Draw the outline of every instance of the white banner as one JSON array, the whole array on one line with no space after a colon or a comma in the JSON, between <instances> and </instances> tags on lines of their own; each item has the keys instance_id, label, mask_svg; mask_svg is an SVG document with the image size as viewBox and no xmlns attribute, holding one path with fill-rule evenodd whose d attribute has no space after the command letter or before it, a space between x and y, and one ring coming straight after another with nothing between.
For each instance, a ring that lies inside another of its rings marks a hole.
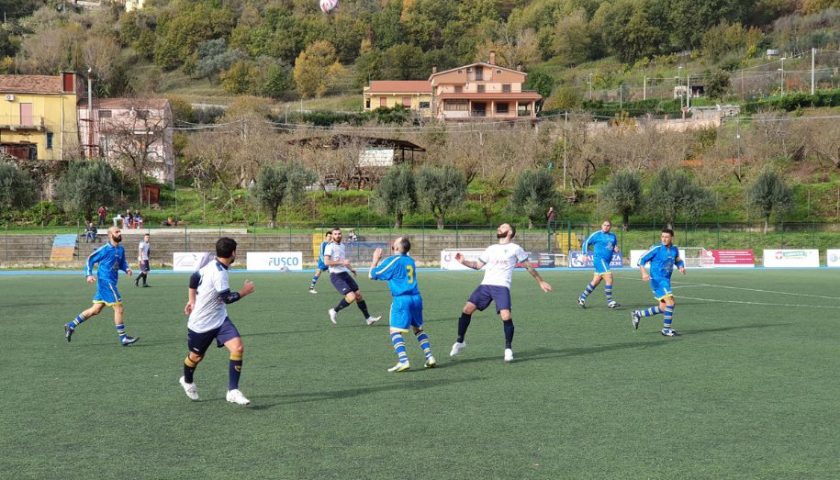
<instances>
[{"instance_id":1,"label":"white banner","mask_svg":"<svg viewBox=\"0 0 840 480\"><path fill-rule=\"evenodd\" d=\"M631 250L630 255L630 268L638 268L638 261L650 250Z\"/></svg>"},{"instance_id":2,"label":"white banner","mask_svg":"<svg viewBox=\"0 0 840 480\"><path fill-rule=\"evenodd\" d=\"M468 260L472 261L477 260L480 255L485 249L447 249L440 252L440 259L441 269L448 270L470 270L469 268L461 264L455 260L455 254L459 252Z\"/></svg>"},{"instance_id":3,"label":"white banner","mask_svg":"<svg viewBox=\"0 0 840 480\"><path fill-rule=\"evenodd\" d=\"M814 268L819 267L819 250L815 249L793 249L775 250L765 249L763 253L763 263L764 267L810 267Z\"/></svg>"},{"instance_id":4,"label":"white banner","mask_svg":"<svg viewBox=\"0 0 840 480\"><path fill-rule=\"evenodd\" d=\"M302 271L303 267L302 256L302 252L247 252L246 265L248 271Z\"/></svg>"},{"instance_id":5,"label":"white banner","mask_svg":"<svg viewBox=\"0 0 840 480\"><path fill-rule=\"evenodd\" d=\"M192 272L196 270L196 267L204 255L209 252L173 252L173 271L186 272Z\"/></svg>"},{"instance_id":6,"label":"white banner","mask_svg":"<svg viewBox=\"0 0 840 480\"><path fill-rule=\"evenodd\" d=\"M826 259L828 267L840 267L840 249L828 249L826 252Z\"/></svg>"}]
</instances>

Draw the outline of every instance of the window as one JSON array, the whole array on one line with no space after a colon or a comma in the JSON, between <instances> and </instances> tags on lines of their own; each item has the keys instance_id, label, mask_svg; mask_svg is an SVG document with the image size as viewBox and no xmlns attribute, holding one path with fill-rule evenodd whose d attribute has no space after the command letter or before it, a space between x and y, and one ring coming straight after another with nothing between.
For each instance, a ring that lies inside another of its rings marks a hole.
<instances>
[{"instance_id":1,"label":"window","mask_svg":"<svg viewBox=\"0 0 840 480\"><path fill-rule=\"evenodd\" d=\"M46 148L48 149L52 149L53 147L53 133L51 132L47 132L46 135Z\"/></svg>"},{"instance_id":2,"label":"window","mask_svg":"<svg viewBox=\"0 0 840 480\"><path fill-rule=\"evenodd\" d=\"M385 97L380 97L379 100L379 106L380 108L384 108L387 107L387 98Z\"/></svg>"},{"instance_id":3,"label":"window","mask_svg":"<svg viewBox=\"0 0 840 480\"><path fill-rule=\"evenodd\" d=\"M483 79L483 68L476 68L475 75L475 80L480 81L484 80Z\"/></svg>"},{"instance_id":4,"label":"window","mask_svg":"<svg viewBox=\"0 0 840 480\"><path fill-rule=\"evenodd\" d=\"M485 93L485 85L481 84L477 85L477 93Z\"/></svg>"},{"instance_id":5,"label":"window","mask_svg":"<svg viewBox=\"0 0 840 480\"><path fill-rule=\"evenodd\" d=\"M98 113L100 118L111 118L112 116L112 111L110 110L99 110L99 112Z\"/></svg>"},{"instance_id":6,"label":"window","mask_svg":"<svg viewBox=\"0 0 840 480\"><path fill-rule=\"evenodd\" d=\"M511 85L509 84L503 84L502 87L502 92L505 93L510 93L511 91Z\"/></svg>"},{"instance_id":7,"label":"window","mask_svg":"<svg viewBox=\"0 0 840 480\"><path fill-rule=\"evenodd\" d=\"M496 106L496 112L498 113L502 113L507 114L509 111L509 104L507 103L497 103Z\"/></svg>"},{"instance_id":8,"label":"window","mask_svg":"<svg viewBox=\"0 0 840 480\"><path fill-rule=\"evenodd\" d=\"M459 85L455 85L457 86L454 86L454 92L457 93L463 93L463 86Z\"/></svg>"},{"instance_id":9,"label":"window","mask_svg":"<svg viewBox=\"0 0 840 480\"><path fill-rule=\"evenodd\" d=\"M518 116L530 116L530 104L528 103L518 103Z\"/></svg>"},{"instance_id":10,"label":"window","mask_svg":"<svg viewBox=\"0 0 840 480\"><path fill-rule=\"evenodd\" d=\"M371 101L369 98L365 100L365 107L366 109L370 109L371 107Z\"/></svg>"},{"instance_id":11,"label":"window","mask_svg":"<svg viewBox=\"0 0 840 480\"><path fill-rule=\"evenodd\" d=\"M411 97L402 97L402 106L406 108L411 108Z\"/></svg>"},{"instance_id":12,"label":"window","mask_svg":"<svg viewBox=\"0 0 840 480\"><path fill-rule=\"evenodd\" d=\"M444 100L444 111L468 111L469 107L469 100Z\"/></svg>"},{"instance_id":13,"label":"window","mask_svg":"<svg viewBox=\"0 0 840 480\"><path fill-rule=\"evenodd\" d=\"M421 110L424 109L429 109L430 107L430 102L426 101L422 101L420 102L419 103L419 107Z\"/></svg>"},{"instance_id":14,"label":"window","mask_svg":"<svg viewBox=\"0 0 840 480\"><path fill-rule=\"evenodd\" d=\"M144 120L147 120L149 117L149 111L147 110L137 110L136 113L137 118Z\"/></svg>"}]
</instances>

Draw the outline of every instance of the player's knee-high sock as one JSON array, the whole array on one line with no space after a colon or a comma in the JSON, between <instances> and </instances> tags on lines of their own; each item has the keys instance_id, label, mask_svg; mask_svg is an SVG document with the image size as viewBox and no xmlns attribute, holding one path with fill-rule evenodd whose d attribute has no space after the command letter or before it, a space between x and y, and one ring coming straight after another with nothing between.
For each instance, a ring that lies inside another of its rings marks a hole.
<instances>
[{"instance_id":1,"label":"player's knee-high sock","mask_svg":"<svg viewBox=\"0 0 840 480\"><path fill-rule=\"evenodd\" d=\"M241 353L231 353L229 359L229 383L228 390L238 389L238 386L243 362Z\"/></svg>"},{"instance_id":2,"label":"player's knee-high sock","mask_svg":"<svg viewBox=\"0 0 840 480\"><path fill-rule=\"evenodd\" d=\"M580 299L584 300L594 291L597 286L598 285L594 285L590 282L580 296Z\"/></svg>"},{"instance_id":3,"label":"player's knee-high sock","mask_svg":"<svg viewBox=\"0 0 840 480\"><path fill-rule=\"evenodd\" d=\"M194 373L197 366L197 363L191 360L189 356L187 356L184 361L184 378L186 383L194 383Z\"/></svg>"},{"instance_id":4,"label":"player's knee-high sock","mask_svg":"<svg viewBox=\"0 0 840 480\"><path fill-rule=\"evenodd\" d=\"M676 307L673 305L666 305L664 313L664 318L663 322L664 324L664 328L671 328L674 309Z\"/></svg>"},{"instance_id":5,"label":"player's knee-high sock","mask_svg":"<svg viewBox=\"0 0 840 480\"><path fill-rule=\"evenodd\" d=\"M349 303L343 298L342 297L338 305L333 309L337 312L349 306Z\"/></svg>"},{"instance_id":6,"label":"player's knee-high sock","mask_svg":"<svg viewBox=\"0 0 840 480\"><path fill-rule=\"evenodd\" d=\"M314 289L315 286L319 278L319 275L314 275L312 279L311 280L310 289Z\"/></svg>"},{"instance_id":7,"label":"player's knee-high sock","mask_svg":"<svg viewBox=\"0 0 840 480\"><path fill-rule=\"evenodd\" d=\"M432 352L428 335L424 331L420 331L416 332L416 338L419 343L421 348L424 352L426 359L430 358L432 356Z\"/></svg>"},{"instance_id":8,"label":"player's knee-high sock","mask_svg":"<svg viewBox=\"0 0 840 480\"><path fill-rule=\"evenodd\" d=\"M142 281L143 281L143 285L147 285L147 274L148 273L145 272L141 273Z\"/></svg>"},{"instance_id":9,"label":"player's knee-high sock","mask_svg":"<svg viewBox=\"0 0 840 480\"><path fill-rule=\"evenodd\" d=\"M125 328L124 324L119 324L115 326L119 337L119 340L122 342L126 337Z\"/></svg>"},{"instance_id":10,"label":"player's knee-high sock","mask_svg":"<svg viewBox=\"0 0 840 480\"><path fill-rule=\"evenodd\" d=\"M604 292L606 297L607 302L609 302L613 301L612 286L613 288L613 286L609 284L605 284L604 288Z\"/></svg>"},{"instance_id":11,"label":"player's knee-high sock","mask_svg":"<svg viewBox=\"0 0 840 480\"><path fill-rule=\"evenodd\" d=\"M391 340L395 351L398 357L398 361L401 363L408 363L408 358L404 339L400 332L392 332L391 335Z\"/></svg>"},{"instance_id":12,"label":"player's knee-high sock","mask_svg":"<svg viewBox=\"0 0 840 480\"><path fill-rule=\"evenodd\" d=\"M511 347L514 334L514 325L512 319L502 322L503 324L505 339L505 348L508 349L513 348Z\"/></svg>"},{"instance_id":13,"label":"player's knee-high sock","mask_svg":"<svg viewBox=\"0 0 840 480\"><path fill-rule=\"evenodd\" d=\"M356 304L363 314L365 319L369 318L370 316L367 308L366 303L364 300L356 302L358 303Z\"/></svg>"},{"instance_id":14,"label":"player's knee-high sock","mask_svg":"<svg viewBox=\"0 0 840 480\"><path fill-rule=\"evenodd\" d=\"M78 314L75 319L65 325L72 330L82 323L87 319L83 315L83 313Z\"/></svg>"},{"instance_id":15,"label":"player's knee-high sock","mask_svg":"<svg viewBox=\"0 0 840 480\"><path fill-rule=\"evenodd\" d=\"M649 317L662 313L662 311L659 306L655 306L644 310L639 311L643 317Z\"/></svg>"},{"instance_id":16,"label":"player's knee-high sock","mask_svg":"<svg viewBox=\"0 0 840 480\"><path fill-rule=\"evenodd\" d=\"M462 313L459 319L458 324L458 329L457 342L462 343L464 342L464 337L471 321L471 314Z\"/></svg>"}]
</instances>

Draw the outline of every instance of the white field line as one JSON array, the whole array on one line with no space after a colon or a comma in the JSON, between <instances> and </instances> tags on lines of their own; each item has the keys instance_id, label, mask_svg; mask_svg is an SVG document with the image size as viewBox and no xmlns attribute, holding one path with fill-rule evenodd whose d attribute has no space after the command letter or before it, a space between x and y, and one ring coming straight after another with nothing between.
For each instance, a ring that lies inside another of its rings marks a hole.
<instances>
[{"instance_id":1,"label":"white field line","mask_svg":"<svg viewBox=\"0 0 840 480\"><path fill-rule=\"evenodd\" d=\"M777 295L788 295L800 297L814 298L832 300L840 300L840 297L819 295L803 293L767 290L714 284L702 283L697 284L691 283L676 283L672 286L674 289L679 288L690 288L703 287L724 289L748 291L758 293L765 293ZM628 279L642 281L640 278L626 277L621 277Z\"/></svg>"},{"instance_id":2,"label":"white field line","mask_svg":"<svg viewBox=\"0 0 840 480\"><path fill-rule=\"evenodd\" d=\"M682 299L695 300L713 303L727 303L760 306L780 307L789 308L827 309L831 310L834 309L840 309L840 305L836 306L824 306L809 304L788 304L774 303L758 302L734 300L728 300L712 299L696 297L682 296L682 295L678 298Z\"/></svg>"}]
</instances>

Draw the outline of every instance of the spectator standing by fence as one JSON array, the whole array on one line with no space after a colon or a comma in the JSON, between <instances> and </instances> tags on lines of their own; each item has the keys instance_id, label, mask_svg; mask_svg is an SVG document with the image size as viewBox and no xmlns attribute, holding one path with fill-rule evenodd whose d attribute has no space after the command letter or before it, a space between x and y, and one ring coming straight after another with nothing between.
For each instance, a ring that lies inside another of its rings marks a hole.
<instances>
[{"instance_id":1,"label":"spectator standing by fence","mask_svg":"<svg viewBox=\"0 0 840 480\"><path fill-rule=\"evenodd\" d=\"M105 226L106 222L107 214L107 208L103 205L102 205L98 208L97 212L98 216L98 226Z\"/></svg>"},{"instance_id":2,"label":"spectator standing by fence","mask_svg":"<svg viewBox=\"0 0 840 480\"><path fill-rule=\"evenodd\" d=\"M554 233L556 230L556 212L553 206L551 206L548 211L546 216L547 220L547 226L549 233Z\"/></svg>"}]
</instances>

